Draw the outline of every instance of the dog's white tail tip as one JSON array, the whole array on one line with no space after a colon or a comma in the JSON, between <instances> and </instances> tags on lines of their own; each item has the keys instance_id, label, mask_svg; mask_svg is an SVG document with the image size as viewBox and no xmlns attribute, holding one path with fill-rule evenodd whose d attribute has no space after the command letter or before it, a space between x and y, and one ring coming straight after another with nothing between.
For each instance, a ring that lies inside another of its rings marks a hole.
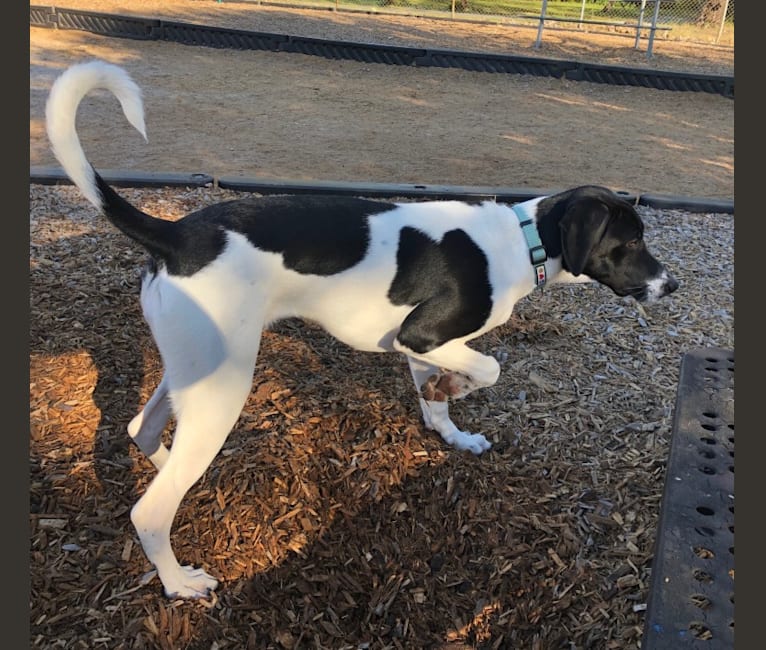
<instances>
[{"instance_id":1,"label":"dog's white tail tip","mask_svg":"<svg viewBox=\"0 0 766 650\"><path fill-rule=\"evenodd\" d=\"M51 89L46 105L46 128L53 152L66 173L89 201L98 208L102 209L102 198L95 181L94 172L83 151L76 131L75 120L78 107L85 95L96 88L103 88L113 93L120 103L127 121L147 140L142 98L140 89L122 67L103 61L96 60L73 65L56 79Z\"/></svg>"}]
</instances>

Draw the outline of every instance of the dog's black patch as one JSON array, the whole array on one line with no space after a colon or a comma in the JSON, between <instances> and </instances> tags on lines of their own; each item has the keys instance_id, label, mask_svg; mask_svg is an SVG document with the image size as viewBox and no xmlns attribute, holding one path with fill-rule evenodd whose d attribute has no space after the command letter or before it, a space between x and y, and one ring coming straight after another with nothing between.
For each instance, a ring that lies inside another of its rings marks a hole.
<instances>
[{"instance_id":1,"label":"dog's black patch","mask_svg":"<svg viewBox=\"0 0 766 650\"><path fill-rule=\"evenodd\" d=\"M285 267L302 274L327 276L339 273L359 263L366 255L370 239L368 216L393 209L390 204L352 197L294 195L243 199L208 208L219 213L216 219L223 226L245 235L254 246L262 250L282 254Z\"/></svg>"},{"instance_id":2,"label":"dog's black patch","mask_svg":"<svg viewBox=\"0 0 766 650\"><path fill-rule=\"evenodd\" d=\"M285 267L302 274L327 276L339 273L352 267L365 258L370 241L369 216L391 210L393 206L384 202L341 196L318 196L298 195L254 197L218 203L193 212L177 222L151 220L158 237L143 233L140 239L121 223L117 225L145 245L154 258L165 265L170 274L186 276L192 275L214 261L224 250L226 243L225 230L241 233L257 248L282 255ZM115 199L110 206L112 211L128 209ZM134 209L124 221L128 222L143 214Z\"/></svg>"},{"instance_id":3,"label":"dog's black patch","mask_svg":"<svg viewBox=\"0 0 766 650\"><path fill-rule=\"evenodd\" d=\"M392 209L389 204L350 197L300 197L275 197L269 203L264 216L248 217L244 223L246 234L256 247L273 252L282 253L285 266L299 273L327 276L341 272L359 263L366 255L370 239L368 216Z\"/></svg>"},{"instance_id":4,"label":"dog's black patch","mask_svg":"<svg viewBox=\"0 0 766 650\"><path fill-rule=\"evenodd\" d=\"M369 217L393 209L393 205L385 202L341 196L321 196L298 195L251 197L212 205L191 214L179 222L179 235L185 245L174 269L168 262L168 269L172 274L191 275L219 257L226 243L223 230L232 230L245 236L255 247L268 252L281 254L285 267L302 274L327 276L345 271L364 259L370 243ZM220 237L211 236L211 227L220 231Z\"/></svg>"},{"instance_id":5,"label":"dog's black patch","mask_svg":"<svg viewBox=\"0 0 766 650\"><path fill-rule=\"evenodd\" d=\"M482 327L489 316L492 306L487 257L479 246L462 230L457 229L447 232L439 243L415 228L406 227L401 230L397 253L397 272L388 293L391 303L398 305L418 305L404 320L397 338L400 342L417 353L425 353L452 339L467 335Z\"/></svg>"}]
</instances>

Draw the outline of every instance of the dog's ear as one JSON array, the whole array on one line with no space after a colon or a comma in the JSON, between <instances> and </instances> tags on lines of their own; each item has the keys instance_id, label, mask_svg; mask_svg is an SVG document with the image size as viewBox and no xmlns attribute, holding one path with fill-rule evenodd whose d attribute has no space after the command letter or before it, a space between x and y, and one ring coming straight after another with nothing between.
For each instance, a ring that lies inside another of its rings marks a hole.
<instances>
[{"instance_id":1,"label":"dog's ear","mask_svg":"<svg viewBox=\"0 0 766 650\"><path fill-rule=\"evenodd\" d=\"M591 198L573 200L566 210L559 224L561 236L563 259L570 273L576 276L581 274L593 249L602 240L611 215L611 211L607 204L597 199Z\"/></svg>"}]
</instances>

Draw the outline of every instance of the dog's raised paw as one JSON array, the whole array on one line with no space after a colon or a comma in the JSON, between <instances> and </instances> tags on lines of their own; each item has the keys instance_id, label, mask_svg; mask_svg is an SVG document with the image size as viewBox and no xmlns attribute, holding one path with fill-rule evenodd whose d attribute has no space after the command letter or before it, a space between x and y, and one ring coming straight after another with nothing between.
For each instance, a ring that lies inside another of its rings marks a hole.
<instances>
[{"instance_id":1,"label":"dog's raised paw","mask_svg":"<svg viewBox=\"0 0 766 650\"><path fill-rule=\"evenodd\" d=\"M204 599L209 598L211 594L218 586L218 581L207 573L202 569L188 565L186 566L180 566L177 580L165 583L164 593L167 597L173 599Z\"/></svg>"},{"instance_id":2,"label":"dog's raised paw","mask_svg":"<svg viewBox=\"0 0 766 650\"><path fill-rule=\"evenodd\" d=\"M431 375L428 379L421 387L421 394L427 401L446 401L450 398L457 399L464 397L475 389L476 385L471 378L464 374L456 372L445 372L443 373Z\"/></svg>"},{"instance_id":3,"label":"dog's raised paw","mask_svg":"<svg viewBox=\"0 0 766 650\"><path fill-rule=\"evenodd\" d=\"M470 377L462 373L454 372L449 372L442 375L437 385L437 388L454 399L459 399L464 397L475 389L476 385Z\"/></svg>"}]
</instances>

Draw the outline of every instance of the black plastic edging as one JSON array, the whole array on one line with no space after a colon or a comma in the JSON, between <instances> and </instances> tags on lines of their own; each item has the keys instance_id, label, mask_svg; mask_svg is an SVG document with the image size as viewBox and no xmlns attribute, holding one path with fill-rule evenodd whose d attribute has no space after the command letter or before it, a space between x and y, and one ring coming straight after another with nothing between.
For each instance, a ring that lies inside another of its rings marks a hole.
<instances>
[{"instance_id":1,"label":"black plastic edging","mask_svg":"<svg viewBox=\"0 0 766 650\"><path fill-rule=\"evenodd\" d=\"M394 65L423 65L417 62L427 60L427 49L375 44L370 44L305 37L289 36L286 43L280 45L280 51L318 56L330 59L343 59L371 63L380 63Z\"/></svg>"},{"instance_id":2,"label":"black plastic edging","mask_svg":"<svg viewBox=\"0 0 766 650\"><path fill-rule=\"evenodd\" d=\"M325 194L363 196L373 198L408 198L470 200L489 199L503 201L519 201L554 193L561 190L552 190L521 188L506 188L483 186L457 186L414 184L345 182L323 181L308 182L272 179L250 179L238 177L220 177L218 181L219 188L263 194Z\"/></svg>"},{"instance_id":3,"label":"black plastic edging","mask_svg":"<svg viewBox=\"0 0 766 650\"><path fill-rule=\"evenodd\" d=\"M55 21L55 26L60 29L69 29L87 31L106 36L119 37L140 40L156 40L161 28L161 21L148 19L116 16L94 12L71 10L62 10L52 7L53 11L52 17Z\"/></svg>"},{"instance_id":4,"label":"black plastic edging","mask_svg":"<svg viewBox=\"0 0 766 650\"><path fill-rule=\"evenodd\" d=\"M146 40L161 40L188 45L199 45L216 48L245 49L292 52L334 59L347 59L364 62L427 67L444 67L486 72L524 74L619 85L641 86L664 90L714 93L734 98L734 76L724 76L641 69L520 56L349 42L257 32L196 24L30 5L30 24L39 27L82 30L110 36Z\"/></svg>"},{"instance_id":5,"label":"black plastic edging","mask_svg":"<svg viewBox=\"0 0 766 650\"><path fill-rule=\"evenodd\" d=\"M639 198L638 204L659 209L677 209L692 212L708 212L715 213L734 214L734 201L713 199L709 198L694 198L671 195L653 194L642 194Z\"/></svg>"},{"instance_id":6,"label":"black plastic edging","mask_svg":"<svg viewBox=\"0 0 766 650\"><path fill-rule=\"evenodd\" d=\"M167 187L216 185L222 189L263 194L319 194L350 195L383 198L409 198L467 200L492 199L503 202L514 202L557 193L567 188L516 188L502 187L350 182L332 181L299 181L279 179L256 179L232 176L215 177L205 173L166 173L114 170L99 170L99 174L109 183L117 187ZM635 194L622 190L614 190L617 194L633 205L641 205L664 209L678 209L693 213L734 213L734 201L651 194ZM51 185L72 185L71 181L59 166L31 166L30 171L30 184Z\"/></svg>"},{"instance_id":7,"label":"black plastic edging","mask_svg":"<svg viewBox=\"0 0 766 650\"><path fill-rule=\"evenodd\" d=\"M57 21L54 7L30 6L30 25L33 26L51 28L55 28Z\"/></svg>"},{"instance_id":8,"label":"black plastic edging","mask_svg":"<svg viewBox=\"0 0 766 650\"><path fill-rule=\"evenodd\" d=\"M196 45L224 49L277 51L282 49L289 40L288 36L242 30L224 29L217 27L168 21L161 21L157 36L158 40L168 41L186 45Z\"/></svg>"},{"instance_id":9,"label":"black plastic edging","mask_svg":"<svg viewBox=\"0 0 766 650\"><path fill-rule=\"evenodd\" d=\"M719 94L732 98L734 94L734 81L732 77L715 75L697 74L693 75L679 72L629 68L620 66L589 64L578 64L575 69L567 69L566 74L567 79L619 85L627 85L673 91L692 91Z\"/></svg>"},{"instance_id":10,"label":"black plastic edging","mask_svg":"<svg viewBox=\"0 0 766 650\"><path fill-rule=\"evenodd\" d=\"M523 188L502 188L475 186L465 186L317 181L310 182L274 179L251 179L243 177L226 176L216 179L210 175L202 173L177 173L133 172L105 169L98 172L106 182L116 187L152 187L203 186L214 183L221 189L262 194L322 194L364 196L372 198L393 198L397 197L464 200L493 199L504 201L519 201L555 193L562 189L551 190ZM30 184L49 185L72 185L73 183L60 167L32 166L30 170ZM618 192L629 201L635 203L636 197L626 192Z\"/></svg>"},{"instance_id":11,"label":"black plastic edging","mask_svg":"<svg viewBox=\"0 0 766 650\"><path fill-rule=\"evenodd\" d=\"M109 184L116 187L172 187L203 186L213 184L215 177L202 173L170 173L136 172L120 170L101 169L98 174ZM73 185L71 181L60 167L33 166L30 169L30 183L42 185Z\"/></svg>"},{"instance_id":12,"label":"black plastic edging","mask_svg":"<svg viewBox=\"0 0 766 650\"><path fill-rule=\"evenodd\" d=\"M557 78L561 78L571 69L579 65L573 62L535 57L517 56L460 51L445 49L427 49L423 57L416 59L415 64L425 67L459 68L470 71L525 74Z\"/></svg>"}]
</instances>

